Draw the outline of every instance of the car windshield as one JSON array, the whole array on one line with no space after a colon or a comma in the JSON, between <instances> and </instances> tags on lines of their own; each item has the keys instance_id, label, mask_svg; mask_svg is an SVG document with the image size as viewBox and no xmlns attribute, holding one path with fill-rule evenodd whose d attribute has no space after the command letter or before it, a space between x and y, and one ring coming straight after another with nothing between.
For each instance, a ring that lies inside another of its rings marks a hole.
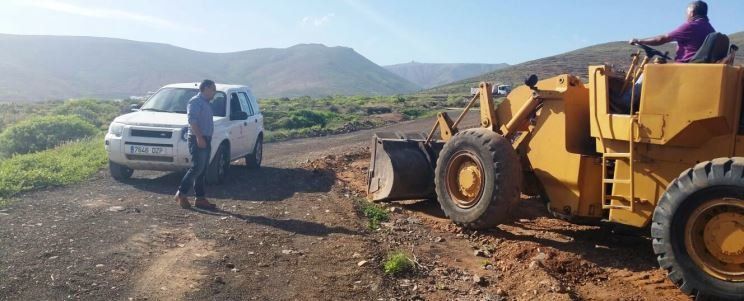
<instances>
[{"instance_id":1,"label":"car windshield","mask_svg":"<svg viewBox=\"0 0 744 301\"><path fill-rule=\"evenodd\" d=\"M148 100L141 108L142 111L150 111L161 112L178 113L183 114L187 113L187 107L189 100L195 96L199 92L198 89L180 88L162 88ZM214 116L225 117L225 94L221 92L217 92L211 103L214 115Z\"/></svg>"}]
</instances>

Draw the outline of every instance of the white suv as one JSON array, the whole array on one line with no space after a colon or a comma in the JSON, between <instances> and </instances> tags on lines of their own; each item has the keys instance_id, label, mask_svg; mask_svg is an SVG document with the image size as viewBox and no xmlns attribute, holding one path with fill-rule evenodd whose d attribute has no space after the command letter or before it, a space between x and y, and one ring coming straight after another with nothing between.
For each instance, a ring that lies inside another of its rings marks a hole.
<instances>
[{"instance_id":1,"label":"white suv","mask_svg":"<svg viewBox=\"0 0 744 301\"><path fill-rule=\"evenodd\" d=\"M170 84L160 89L139 108L133 108L133 112L117 117L111 124L105 139L105 147L109 156L109 164L111 175L118 180L125 180L132 176L134 169L147 170L178 171L187 169L192 166L187 140L188 125L186 111L188 101L198 93L198 83ZM256 99L246 86L216 84L217 93L211 103L214 114L214 132L212 138L212 151L207 171L207 181L212 184L222 182L233 160L244 158L249 168L260 168L263 146L263 118Z\"/></svg>"}]
</instances>

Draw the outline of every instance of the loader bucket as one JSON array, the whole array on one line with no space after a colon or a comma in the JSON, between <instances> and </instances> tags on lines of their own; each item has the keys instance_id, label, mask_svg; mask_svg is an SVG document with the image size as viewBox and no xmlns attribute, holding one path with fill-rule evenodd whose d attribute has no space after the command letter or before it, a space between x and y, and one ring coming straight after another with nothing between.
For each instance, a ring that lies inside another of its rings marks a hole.
<instances>
[{"instance_id":1,"label":"loader bucket","mask_svg":"<svg viewBox=\"0 0 744 301\"><path fill-rule=\"evenodd\" d=\"M368 177L368 196L371 200L376 202L400 200L411 200L435 198L434 171L437 157L445 142L433 141L425 145L425 137L421 134L412 134L381 132L374 135L371 151L371 159Z\"/></svg>"}]
</instances>

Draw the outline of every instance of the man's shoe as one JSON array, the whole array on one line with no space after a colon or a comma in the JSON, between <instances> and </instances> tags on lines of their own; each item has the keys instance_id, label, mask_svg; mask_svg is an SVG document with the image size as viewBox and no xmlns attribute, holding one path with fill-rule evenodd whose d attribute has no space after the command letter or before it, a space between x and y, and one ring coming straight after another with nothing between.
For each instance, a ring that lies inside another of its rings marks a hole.
<instances>
[{"instance_id":1,"label":"man's shoe","mask_svg":"<svg viewBox=\"0 0 744 301\"><path fill-rule=\"evenodd\" d=\"M202 209L209 210L214 210L216 209L216 205L208 202L209 201L205 198L197 198L195 202L195 207Z\"/></svg>"},{"instance_id":2,"label":"man's shoe","mask_svg":"<svg viewBox=\"0 0 744 301\"><path fill-rule=\"evenodd\" d=\"M186 209L192 208L191 207L191 205L188 200L186 196L184 196L178 191L175 195L175 201L179 204L181 208Z\"/></svg>"}]
</instances>

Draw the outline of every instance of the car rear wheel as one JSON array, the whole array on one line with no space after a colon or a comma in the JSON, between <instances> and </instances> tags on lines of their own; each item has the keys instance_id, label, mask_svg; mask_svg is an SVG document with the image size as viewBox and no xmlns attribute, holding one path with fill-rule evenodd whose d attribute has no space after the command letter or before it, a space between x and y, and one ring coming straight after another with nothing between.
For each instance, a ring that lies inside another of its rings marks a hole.
<instances>
[{"instance_id":1,"label":"car rear wheel","mask_svg":"<svg viewBox=\"0 0 744 301\"><path fill-rule=\"evenodd\" d=\"M245 162L249 169L256 169L260 168L262 162L263 148L263 138L259 137L256 142L254 148L253 152L245 157Z\"/></svg>"}]
</instances>

